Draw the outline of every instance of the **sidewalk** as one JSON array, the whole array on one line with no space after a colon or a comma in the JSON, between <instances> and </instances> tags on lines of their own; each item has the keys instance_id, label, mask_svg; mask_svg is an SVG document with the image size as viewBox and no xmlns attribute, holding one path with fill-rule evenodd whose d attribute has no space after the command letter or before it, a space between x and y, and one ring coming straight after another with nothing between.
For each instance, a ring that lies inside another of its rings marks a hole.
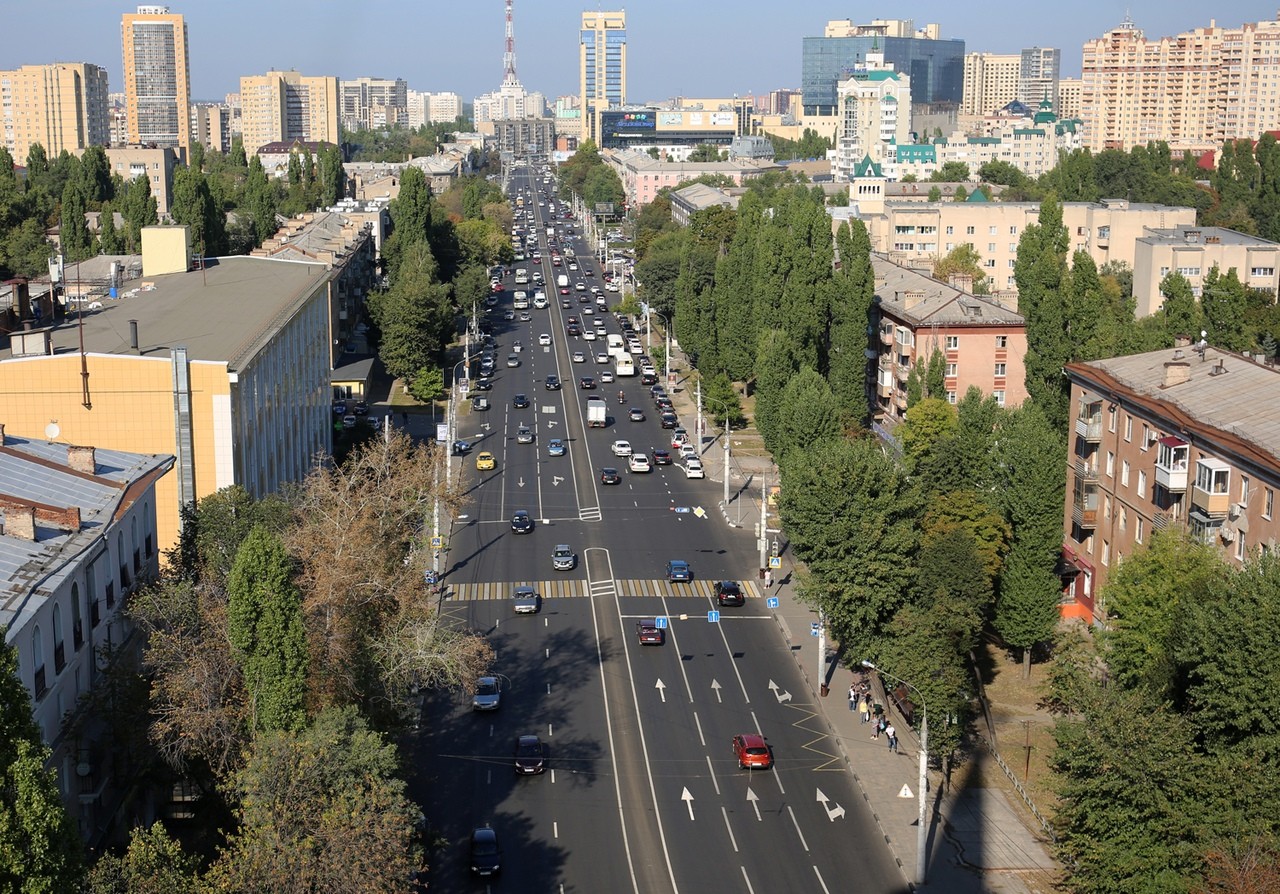
<instances>
[{"instance_id":1,"label":"sidewalk","mask_svg":"<svg viewBox=\"0 0 1280 894\"><path fill-rule=\"evenodd\" d=\"M818 638L809 634L816 615L797 599L794 562L783 544L782 567L772 573L773 585L765 595L779 597L779 607L772 612L810 689L810 693L882 831L886 842L913 889L976 894L1051 894L1059 870L1039 830L1030 828L1005 791L998 788L946 787L941 773L931 767L929 774L926 884L916 885L919 796L917 789L919 743L914 731L891 706L878 677L868 671L876 701L885 706L898 732L899 753L890 753L885 736L872 740L872 724L863 724L857 712L848 710L847 691L855 676L849 669L834 666L835 644L828 643L819 679ZM730 505L720 507L726 523L751 531L760 518L760 475L776 484L778 472L769 458L730 456ZM702 460L709 479L723 483L725 471L722 446L715 431L704 435ZM671 397L683 425L693 434L695 410L693 393L682 384ZM954 783L961 783L966 775L963 765L952 774ZM830 687L826 698L819 695L822 682ZM984 751L975 761L992 760Z\"/></svg>"}]
</instances>

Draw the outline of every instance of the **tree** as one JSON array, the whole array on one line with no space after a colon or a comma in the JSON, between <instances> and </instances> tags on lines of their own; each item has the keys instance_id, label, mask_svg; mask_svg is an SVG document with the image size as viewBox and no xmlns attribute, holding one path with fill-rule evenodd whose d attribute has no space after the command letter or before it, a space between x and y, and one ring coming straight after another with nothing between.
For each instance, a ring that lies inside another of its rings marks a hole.
<instances>
[{"instance_id":1,"label":"tree","mask_svg":"<svg viewBox=\"0 0 1280 894\"><path fill-rule=\"evenodd\" d=\"M136 254L141 252L141 231L143 227L154 225L158 222L157 201L150 191L150 182L145 174L140 174L128 183L120 208L125 225L124 233L127 253Z\"/></svg>"},{"instance_id":2,"label":"tree","mask_svg":"<svg viewBox=\"0 0 1280 894\"><path fill-rule=\"evenodd\" d=\"M101 254L108 255L115 255L124 253L125 245L124 237L116 228L114 219L115 213L110 202L103 204L100 218L99 239L99 249Z\"/></svg>"},{"instance_id":3,"label":"tree","mask_svg":"<svg viewBox=\"0 0 1280 894\"><path fill-rule=\"evenodd\" d=\"M782 417L785 407L783 393L797 371L795 346L783 331L774 329L762 333L756 368L756 398L755 421L767 448L776 455L781 455Z\"/></svg>"},{"instance_id":4,"label":"tree","mask_svg":"<svg viewBox=\"0 0 1280 894\"><path fill-rule=\"evenodd\" d=\"M692 163L711 162L715 162L720 161L721 157L719 148L711 144L700 144L690 151L687 161Z\"/></svg>"},{"instance_id":5,"label":"tree","mask_svg":"<svg viewBox=\"0 0 1280 894\"><path fill-rule=\"evenodd\" d=\"M242 168L247 168L248 162L242 137L238 136L233 139L230 154L230 162L232 166Z\"/></svg>"},{"instance_id":6,"label":"tree","mask_svg":"<svg viewBox=\"0 0 1280 894\"><path fill-rule=\"evenodd\" d=\"M103 854L90 872L85 892L89 894L195 894L198 860L184 853L179 842L171 838L162 824L157 822L145 829L136 826L130 832L129 844L124 854L119 856L110 852Z\"/></svg>"},{"instance_id":7,"label":"tree","mask_svg":"<svg viewBox=\"0 0 1280 894\"><path fill-rule=\"evenodd\" d=\"M981 256L971 243L962 243L945 255L936 257L934 261L932 272L933 277L944 282L949 282L952 275L963 275L971 278L971 291L975 294L984 294L988 292L987 277L983 269Z\"/></svg>"},{"instance_id":8,"label":"tree","mask_svg":"<svg viewBox=\"0 0 1280 894\"><path fill-rule=\"evenodd\" d=\"M836 246L841 266L834 276L834 294L831 302L827 378L841 412L841 417L845 426L859 426L865 423L869 414L867 395L867 352L871 305L874 298L874 272L872 268L870 239L864 223L856 219L842 224L836 233Z\"/></svg>"},{"instance_id":9,"label":"tree","mask_svg":"<svg viewBox=\"0 0 1280 894\"><path fill-rule=\"evenodd\" d=\"M942 442L954 434L957 426L957 412L947 401L937 397L930 397L920 401L907 410L900 436L904 451L904 460L907 468L913 475L932 465L934 453Z\"/></svg>"},{"instance_id":10,"label":"tree","mask_svg":"<svg viewBox=\"0 0 1280 894\"><path fill-rule=\"evenodd\" d=\"M971 539L989 586L993 587L999 576L1011 536L1009 525L989 501L989 497L973 490L956 490L939 494L932 498L921 522L922 542L926 546L956 530L964 531Z\"/></svg>"},{"instance_id":11,"label":"tree","mask_svg":"<svg viewBox=\"0 0 1280 894\"><path fill-rule=\"evenodd\" d=\"M88 230L85 215L87 208L82 184L76 181L69 181L63 191L62 200L61 242L63 254L68 261L82 261L94 255L92 238Z\"/></svg>"},{"instance_id":12,"label":"tree","mask_svg":"<svg viewBox=\"0 0 1280 894\"><path fill-rule=\"evenodd\" d=\"M16 275L33 279L47 274L47 260L56 253L37 220L28 218L7 233L0 247L0 256L8 268Z\"/></svg>"},{"instance_id":13,"label":"tree","mask_svg":"<svg viewBox=\"0 0 1280 894\"><path fill-rule=\"evenodd\" d=\"M301 610L301 596L293 582L293 566L279 538L262 527L255 527L239 547L228 581L227 634L251 699L254 725L259 730L298 730L306 721L304 702L307 670L307 645Z\"/></svg>"},{"instance_id":14,"label":"tree","mask_svg":"<svg viewBox=\"0 0 1280 894\"><path fill-rule=\"evenodd\" d=\"M387 292L375 295L370 303L370 311L381 333L379 355L391 376L409 381L420 370L435 365L446 338L452 331L454 320L448 285L438 281L436 264L429 246L424 239L406 245L392 288Z\"/></svg>"},{"instance_id":15,"label":"tree","mask_svg":"<svg viewBox=\"0 0 1280 894\"><path fill-rule=\"evenodd\" d=\"M445 392L445 382L442 368L432 366L420 370L414 375L409 390L410 395L417 400L425 403L433 401L441 397Z\"/></svg>"},{"instance_id":16,"label":"tree","mask_svg":"<svg viewBox=\"0 0 1280 894\"><path fill-rule=\"evenodd\" d=\"M1001 160L991 160L980 166L978 170L978 177L981 182L1012 187L1026 187L1030 182L1030 178L1020 169L1008 162Z\"/></svg>"},{"instance_id":17,"label":"tree","mask_svg":"<svg viewBox=\"0 0 1280 894\"><path fill-rule=\"evenodd\" d=\"M826 380L807 366L792 378L782 393L777 431L771 451L784 461L790 450L805 449L839 438L842 432L842 411Z\"/></svg>"},{"instance_id":18,"label":"tree","mask_svg":"<svg viewBox=\"0 0 1280 894\"><path fill-rule=\"evenodd\" d=\"M968 181L970 177L970 167L964 162L948 161L943 164L930 176L929 181L934 182L958 183Z\"/></svg>"},{"instance_id":19,"label":"tree","mask_svg":"<svg viewBox=\"0 0 1280 894\"><path fill-rule=\"evenodd\" d=\"M421 857L414 846L414 821L419 811L406 795L403 781L397 778L398 761L395 748L372 731L354 708L324 710L306 730L266 732L255 740L249 760L234 782L239 824L207 875L211 890L272 891L281 894L305 894L357 890L377 894L403 891L410 873L420 868Z\"/></svg>"},{"instance_id":20,"label":"tree","mask_svg":"<svg viewBox=\"0 0 1280 894\"><path fill-rule=\"evenodd\" d=\"M952 201L958 203L962 203L966 201L968 197L968 191L962 186L957 186L952 195Z\"/></svg>"},{"instance_id":21,"label":"tree","mask_svg":"<svg viewBox=\"0 0 1280 894\"><path fill-rule=\"evenodd\" d=\"M181 167L175 170L170 210L171 215L177 223L187 225L190 229L191 244L195 253L207 256L218 256L224 252L226 243L225 217L212 198L205 174L186 167Z\"/></svg>"},{"instance_id":22,"label":"tree","mask_svg":"<svg viewBox=\"0 0 1280 894\"><path fill-rule=\"evenodd\" d=\"M256 155L250 160L242 208L247 212L253 228L255 239L255 248L276 234L277 227L276 216L277 212L275 187L268 179L259 157ZM296 164L297 154L290 154L291 164Z\"/></svg>"},{"instance_id":23,"label":"tree","mask_svg":"<svg viewBox=\"0 0 1280 894\"><path fill-rule=\"evenodd\" d=\"M0 627L0 888L20 894L48 894L76 890L82 872L80 839L64 807L55 772L44 768L50 754L32 717L30 694L18 676L17 650L8 644Z\"/></svg>"},{"instance_id":24,"label":"tree","mask_svg":"<svg viewBox=\"0 0 1280 894\"><path fill-rule=\"evenodd\" d=\"M1019 295L1019 309L1026 320L1027 351L1024 362L1027 392L1057 428L1065 429L1067 417L1068 387L1061 370L1071 358L1066 319L1061 293L1067 274L1066 255L1069 245L1067 232L1062 222L1062 205L1055 196L1051 195L1042 202L1038 223L1027 226L1019 240L1014 273Z\"/></svg>"},{"instance_id":25,"label":"tree","mask_svg":"<svg viewBox=\"0 0 1280 894\"><path fill-rule=\"evenodd\" d=\"M1215 264L1205 276L1200 303L1206 323L1207 337L1210 342L1221 348L1232 351L1243 351L1254 346L1246 330L1245 311L1247 303L1245 286L1240 282L1235 267L1230 268L1224 277Z\"/></svg>"},{"instance_id":26,"label":"tree","mask_svg":"<svg viewBox=\"0 0 1280 894\"><path fill-rule=\"evenodd\" d=\"M740 399L729 378L725 373L721 373L705 383L704 399L711 413L715 426L731 428L745 424L745 418L742 413Z\"/></svg>"},{"instance_id":27,"label":"tree","mask_svg":"<svg viewBox=\"0 0 1280 894\"><path fill-rule=\"evenodd\" d=\"M1159 289L1164 299L1161 311L1166 338L1170 342L1177 336L1185 336L1194 340L1202 328L1202 319L1201 310L1196 300L1190 284L1182 274L1172 271L1162 279Z\"/></svg>"},{"instance_id":28,"label":"tree","mask_svg":"<svg viewBox=\"0 0 1280 894\"><path fill-rule=\"evenodd\" d=\"M942 191L937 185L933 185L930 189L927 195L927 201L931 203L941 202L942 198Z\"/></svg>"}]
</instances>

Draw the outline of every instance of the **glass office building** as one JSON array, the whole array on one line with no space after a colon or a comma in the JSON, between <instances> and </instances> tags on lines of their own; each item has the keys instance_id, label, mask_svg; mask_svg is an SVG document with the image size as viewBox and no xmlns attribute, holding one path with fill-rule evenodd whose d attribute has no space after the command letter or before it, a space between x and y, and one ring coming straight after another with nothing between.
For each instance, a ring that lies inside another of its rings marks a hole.
<instances>
[{"instance_id":1,"label":"glass office building","mask_svg":"<svg viewBox=\"0 0 1280 894\"><path fill-rule=\"evenodd\" d=\"M802 72L802 102L805 115L830 115L836 113L838 81L848 78L854 68L864 64L869 53L882 53L885 61L896 70L910 76L912 103L961 102L963 97L963 63L966 45L962 39L940 40L911 37L896 37L869 34L849 37L808 37L803 39Z\"/></svg>"}]
</instances>

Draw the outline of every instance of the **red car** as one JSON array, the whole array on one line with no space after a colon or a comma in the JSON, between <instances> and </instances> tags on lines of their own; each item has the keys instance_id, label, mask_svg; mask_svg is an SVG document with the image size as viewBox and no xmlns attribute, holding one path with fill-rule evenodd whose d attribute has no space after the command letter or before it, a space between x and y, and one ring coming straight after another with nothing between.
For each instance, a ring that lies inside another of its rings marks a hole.
<instances>
[{"instance_id":1,"label":"red car","mask_svg":"<svg viewBox=\"0 0 1280 894\"><path fill-rule=\"evenodd\" d=\"M773 762L772 750L763 737L756 734L746 733L735 736L732 740L732 748L740 769L771 769Z\"/></svg>"},{"instance_id":2,"label":"red car","mask_svg":"<svg viewBox=\"0 0 1280 894\"><path fill-rule=\"evenodd\" d=\"M644 619L636 622L636 632L639 643L643 645L663 645L665 640L664 630L658 627L655 619Z\"/></svg>"}]
</instances>

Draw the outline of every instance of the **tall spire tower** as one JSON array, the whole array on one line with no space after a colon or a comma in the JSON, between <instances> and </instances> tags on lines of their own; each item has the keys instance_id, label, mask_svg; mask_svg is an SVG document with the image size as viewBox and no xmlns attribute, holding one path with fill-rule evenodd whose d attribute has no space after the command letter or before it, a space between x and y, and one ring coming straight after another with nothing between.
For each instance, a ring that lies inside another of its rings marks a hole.
<instances>
[{"instance_id":1,"label":"tall spire tower","mask_svg":"<svg viewBox=\"0 0 1280 894\"><path fill-rule=\"evenodd\" d=\"M503 86L511 86L519 84L515 66L515 59L513 25L512 0L506 0L505 7L505 41Z\"/></svg>"}]
</instances>

